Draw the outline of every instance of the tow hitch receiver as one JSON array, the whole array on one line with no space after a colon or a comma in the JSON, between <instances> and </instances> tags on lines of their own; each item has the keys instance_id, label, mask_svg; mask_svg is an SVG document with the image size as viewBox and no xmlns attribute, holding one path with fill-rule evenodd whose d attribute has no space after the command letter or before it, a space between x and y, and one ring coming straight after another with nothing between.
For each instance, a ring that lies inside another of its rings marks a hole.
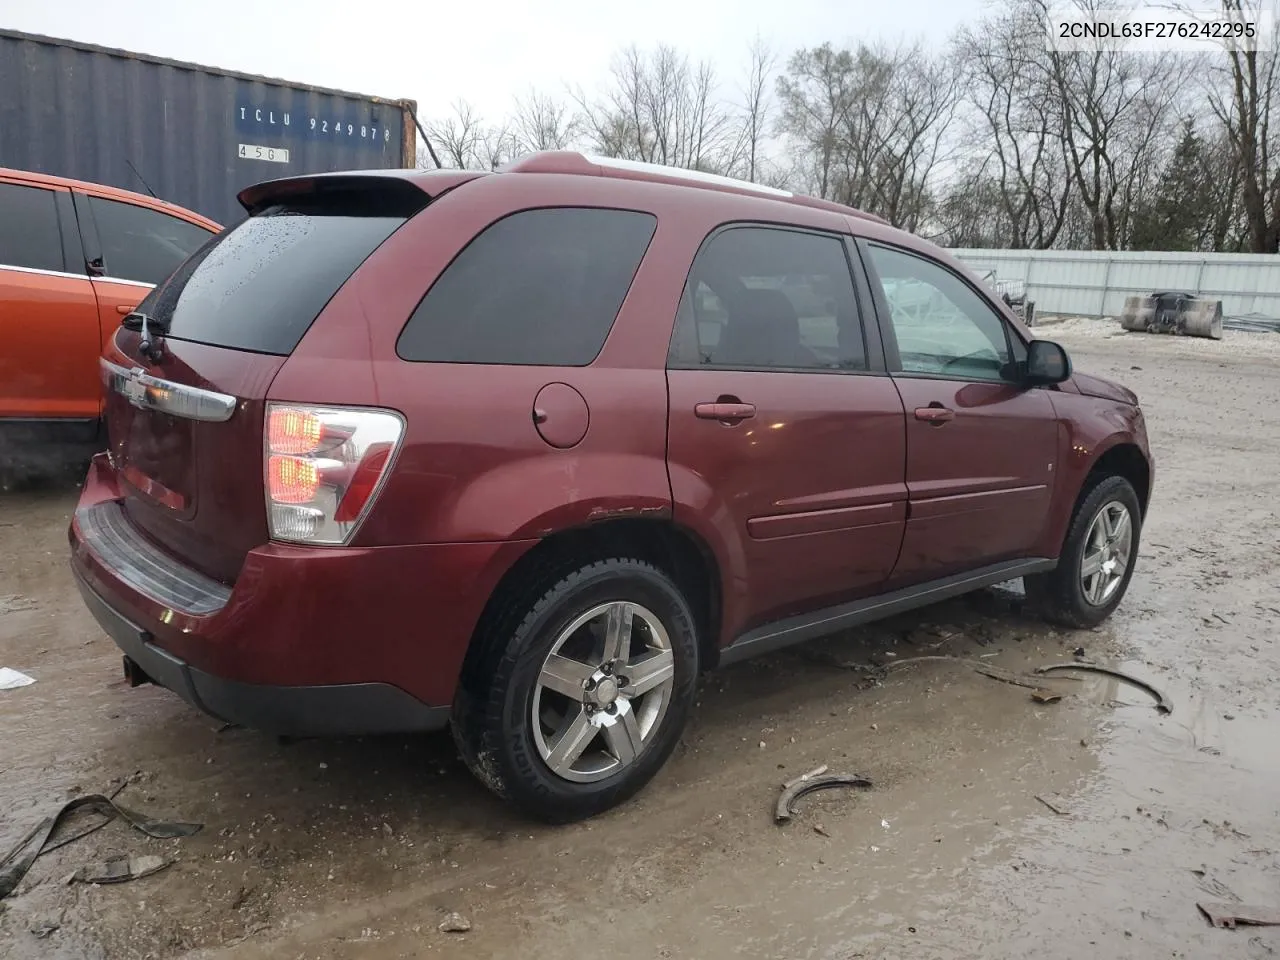
<instances>
[{"instance_id":1,"label":"tow hitch receiver","mask_svg":"<svg viewBox=\"0 0 1280 960\"><path fill-rule=\"evenodd\" d=\"M124 676L131 687L136 687L154 682L150 676L134 661L127 655L123 657L123 666Z\"/></svg>"}]
</instances>

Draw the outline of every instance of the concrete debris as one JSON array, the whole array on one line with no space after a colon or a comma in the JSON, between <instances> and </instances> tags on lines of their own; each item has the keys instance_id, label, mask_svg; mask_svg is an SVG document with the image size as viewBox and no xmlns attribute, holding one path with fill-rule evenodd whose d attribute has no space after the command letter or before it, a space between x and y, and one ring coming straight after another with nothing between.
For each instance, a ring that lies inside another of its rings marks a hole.
<instances>
[{"instance_id":1,"label":"concrete debris","mask_svg":"<svg viewBox=\"0 0 1280 960\"><path fill-rule=\"evenodd\" d=\"M1232 929L1239 925L1272 926L1280 926L1280 907L1255 906L1237 903L1198 902L1197 906L1215 927Z\"/></svg>"},{"instance_id":2,"label":"concrete debris","mask_svg":"<svg viewBox=\"0 0 1280 960\"><path fill-rule=\"evenodd\" d=\"M464 933L469 932L472 928L470 921L458 913L454 912L448 915L440 924L438 928L441 932L448 933Z\"/></svg>"}]
</instances>

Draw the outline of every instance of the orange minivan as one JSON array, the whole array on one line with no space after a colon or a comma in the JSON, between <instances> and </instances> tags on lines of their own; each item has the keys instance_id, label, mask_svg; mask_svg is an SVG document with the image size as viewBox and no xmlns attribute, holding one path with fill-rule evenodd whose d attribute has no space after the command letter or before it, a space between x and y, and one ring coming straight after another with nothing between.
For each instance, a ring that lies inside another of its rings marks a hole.
<instances>
[{"instance_id":1,"label":"orange minivan","mask_svg":"<svg viewBox=\"0 0 1280 960\"><path fill-rule=\"evenodd\" d=\"M77 448L97 446L103 402L98 356L121 322L157 283L165 279L182 261L222 229L220 225L193 212L153 198L106 186L0 168L0 471L24 461L46 462L50 451L64 445Z\"/></svg>"}]
</instances>

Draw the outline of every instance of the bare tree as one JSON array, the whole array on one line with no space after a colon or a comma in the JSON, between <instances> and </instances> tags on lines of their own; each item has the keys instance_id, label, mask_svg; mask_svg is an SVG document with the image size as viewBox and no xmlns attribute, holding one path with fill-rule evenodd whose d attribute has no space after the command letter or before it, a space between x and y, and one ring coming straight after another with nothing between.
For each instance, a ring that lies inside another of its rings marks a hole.
<instances>
[{"instance_id":1,"label":"bare tree","mask_svg":"<svg viewBox=\"0 0 1280 960\"><path fill-rule=\"evenodd\" d=\"M854 70L852 54L846 50L837 50L828 43L815 48L797 50L788 61L786 73L778 79L777 86L781 107L778 130L789 138L805 189L823 198L831 198L841 155L841 130L854 96Z\"/></svg>"},{"instance_id":2,"label":"bare tree","mask_svg":"<svg viewBox=\"0 0 1280 960\"><path fill-rule=\"evenodd\" d=\"M947 152L947 139L954 120L959 87L952 62L948 57L931 55L918 45L898 48L859 46L856 51L837 51L826 45L794 55L778 87L783 104L781 128L808 157L809 184L821 195L885 216L892 224L915 230L925 221L937 171Z\"/></svg>"},{"instance_id":3,"label":"bare tree","mask_svg":"<svg viewBox=\"0 0 1280 960\"><path fill-rule=\"evenodd\" d=\"M1236 170L1241 182L1241 200L1247 225L1250 250L1259 253L1280 253L1280 115L1280 56L1276 48L1280 40L1280 29L1276 29L1266 51L1236 45L1228 49L1225 81L1214 84L1210 94L1210 103L1225 130Z\"/></svg>"},{"instance_id":4,"label":"bare tree","mask_svg":"<svg viewBox=\"0 0 1280 960\"><path fill-rule=\"evenodd\" d=\"M528 151L524 149L517 134L507 125L485 128L476 145L476 167L493 171L511 162Z\"/></svg>"},{"instance_id":5,"label":"bare tree","mask_svg":"<svg viewBox=\"0 0 1280 960\"><path fill-rule=\"evenodd\" d=\"M1025 6L1012 5L1007 10L960 32L955 49L962 65L967 104L971 110L971 142L979 145L969 153L970 172L960 189L962 198L995 204L1000 215L995 227L999 246L1044 249L1054 244L1063 226L1072 189L1065 150L1065 139L1061 136L1042 25Z\"/></svg>"},{"instance_id":6,"label":"bare tree","mask_svg":"<svg viewBox=\"0 0 1280 960\"><path fill-rule=\"evenodd\" d=\"M457 100L453 106L451 115L440 120L428 121L425 125L426 133L439 147L446 165L461 169L478 167L478 149L483 138L483 123L471 104L463 100Z\"/></svg>"},{"instance_id":7,"label":"bare tree","mask_svg":"<svg viewBox=\"0 0 1280 960\"><path fill-rule=\"evenodd\" d=\"M634 45L621 52L613 62L611 83L602 97L592 100L580 91L575 95L582 112L585 136L599 152L609 156L712 172L723 172L733 161L734 140L730 114L716 98L717 83L714 69L708 62L694 65L674 48L663 44L647 55Z\"/></svg>"},{"instance_id":8,"label":"bare tree","mask_svg":"<svg viewBox=\"0 0 1280 960\"><path fill-rule=\"evenodd\" d=\"M773 105L772 94L773 73L776 65L776 56L761 38L757 37L750 50L750 62L743 96L741 144L737 152L742 155L743 172L747 180L756 181L761 172L763 149Z\"/></svg>"},{"instance_id":9,"label":"bare tree","mask_svg":"<svg viewBox=\"0 0 1280 960\"><path fill-rule=\"evenodd\" d=\"M568 105L532 90L526 98L517 99L512 124L512 133L522 153L569 149L578 138L581 127L581 120Z\"/></svg>"},{"instance_id":10,"label":"bare tree","mask_svg":"<svg viewBox=\"0 0 1280 960\"><path fill-rule=\"evenodd\" d=\"M1176 53L1146 54L1129 52L1101 42L1087 51L1049 50L1048 57L1067 160L1079 197L1091 220L1091 244L1096 249L1120 249L1126 244L1130 209L1152 183L1148 173L1167 157L1176 136L1176 106L1187 74ZM1102 0L1073 0L1073 5L1083 13L1094 13L1108 5ZM1031 0L1033 14L1043 23L1047 17L1046 0Z\"/></svg>"}]
</instances>

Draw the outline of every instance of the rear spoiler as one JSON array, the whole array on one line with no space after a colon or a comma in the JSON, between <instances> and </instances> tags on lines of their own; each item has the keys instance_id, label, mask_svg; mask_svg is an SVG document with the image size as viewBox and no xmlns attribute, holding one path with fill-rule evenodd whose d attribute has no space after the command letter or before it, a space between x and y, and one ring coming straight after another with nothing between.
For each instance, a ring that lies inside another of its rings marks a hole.
<instances>
[{"instance_id":1,"label":"rear spoiler","mask_svg":"<svg viewBox=\"0 0 1280 960\"><path fill-rule=\"evenodd\" d=\"M402 204L414 212L439 195L461 184L485 175L479 172L458 170L423 172L405 169L387 169L308 175L266 181L244 188L236 197L250 217L278 202L295 199L320 197L326 195L350 199L365 197L397 205Z\"/></svg>"}]
</instances>

